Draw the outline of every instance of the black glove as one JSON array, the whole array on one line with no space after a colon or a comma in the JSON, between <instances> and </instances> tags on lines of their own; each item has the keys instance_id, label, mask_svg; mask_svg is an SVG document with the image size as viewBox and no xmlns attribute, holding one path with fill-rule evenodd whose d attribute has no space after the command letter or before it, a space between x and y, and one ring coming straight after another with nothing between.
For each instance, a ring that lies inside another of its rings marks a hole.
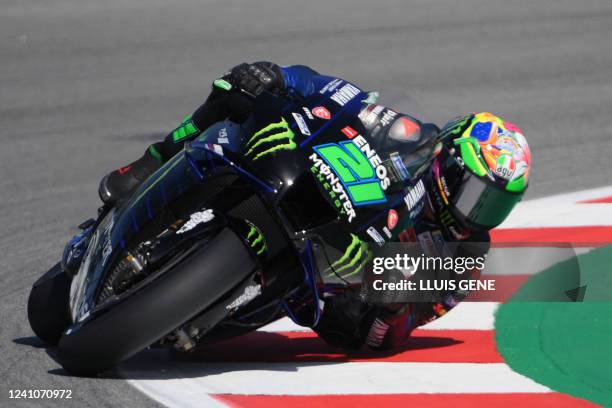
<instances>
[{"instance_id":1,"label":"black glove","mask_svg":"<svg viewBox=\"0 0 612 408\"><path fill-rule=\"evenodd\" d=\"M253 98L259 95L265 90L275 93L281 93L284 89L284 80L279 66L270 62L257 62L250 64L244 63L235 67L221 79L214 82L216 86L226 90L237 89L241 92ZM231 85L228 88L227 84Z\"/></svg>"}]
</instances>

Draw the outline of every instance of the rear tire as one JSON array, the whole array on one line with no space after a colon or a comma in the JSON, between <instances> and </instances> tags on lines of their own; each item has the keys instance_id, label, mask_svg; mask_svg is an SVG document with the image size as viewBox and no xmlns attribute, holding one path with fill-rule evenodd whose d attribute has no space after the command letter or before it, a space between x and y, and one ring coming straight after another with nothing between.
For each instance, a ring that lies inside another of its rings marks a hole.
<instances>
[{"instance_id":1,"label":"rear tire","mask_svg":"<svg viewBox=\"0 0 612 408\"><path fill-rule=\"evenodd\" d=\"M29 295L27 308L28 314L28 319L31 327L34 332L41 340L50 345L57 345L62 334L72 324L69 308L69 297L71 281L70 277L62 270L60 263L58 263L34 283Z\"/></svg>"},{"instance_id":2,"label":"rear tire","mask_svg":"<svg viewBox=\"0 0 612 408\"><path fill-rule=\"evenodd\" d=\"M93 375L109 369L155 342L203 311L253 273L258 266L241 239L231 229L224 229L202 248L171 270L105 313L81 325L74 325L61 337L58 350L58 361L69 372L80 375Z\"/></svg>"}]
</instances>

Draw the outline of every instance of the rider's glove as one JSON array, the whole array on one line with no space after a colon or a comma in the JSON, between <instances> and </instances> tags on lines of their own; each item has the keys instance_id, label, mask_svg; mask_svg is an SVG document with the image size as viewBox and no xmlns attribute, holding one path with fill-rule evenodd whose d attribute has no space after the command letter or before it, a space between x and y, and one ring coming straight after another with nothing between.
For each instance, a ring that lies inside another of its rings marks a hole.
<instances>
[{"instance_id":1,"label":"rider's glove","mask_svg":"<svg viewBox=\"0 0 612 408\"><path fill-rule=\"evenodd\" d=\"M265 90L275 93L281 93L284 89L284 80L279 66L270 62L256 62L251 64L244 63L235 67L227 74L213 82L215 87L228 91L232 89L236 89L245 94L253 98L259 95Z\"/></svg>"}]
</instances>

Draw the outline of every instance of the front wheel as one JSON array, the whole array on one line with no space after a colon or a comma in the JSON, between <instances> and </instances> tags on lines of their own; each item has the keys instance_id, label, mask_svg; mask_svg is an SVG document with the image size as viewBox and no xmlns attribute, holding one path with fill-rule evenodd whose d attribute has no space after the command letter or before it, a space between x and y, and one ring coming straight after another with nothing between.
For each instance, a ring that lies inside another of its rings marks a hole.
<instances>
[{"instance_id":1,"label":"front wheel","mask_svg":"<svg viewBox=\"0 0 612 408\"><path fill-rule=\"evenodd\" d=\"M203 311L255 272L257 264L241 238L229 229L224 229L204 246L179 264L101 315L69 328L60 339L58 351L58 361L69 372L80 375L93 375L104 371L135 354L171 332Z\"/></svg>"},{"instance_id":2,"label":"front wheel","mask_svg":"<svg viewBox=\"0 0 612 408\"><path fill-rule=\"evenodd\" d=\"M69 297L71 281L70 277L62 270L60 263L58 263L34 283L29 295L27 309L29 322L32 329L37 336L46 343L50 345L57 345L64 331L71 325L71 321L69 307Z\"/></svg>"}]
</instances>

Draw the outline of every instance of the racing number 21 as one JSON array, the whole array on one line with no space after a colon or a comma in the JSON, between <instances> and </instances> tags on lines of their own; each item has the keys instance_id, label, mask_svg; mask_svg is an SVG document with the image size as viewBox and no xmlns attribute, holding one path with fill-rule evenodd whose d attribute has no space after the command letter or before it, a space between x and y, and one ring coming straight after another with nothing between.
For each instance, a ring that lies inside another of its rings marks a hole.
<instances>
[{"instance_id":1,"label":"racing number 21","mask_svg":"<svg viewBox=\"0 0 612 408\"><path fill-rule=\"evenodd\" d=\"M365 205L386 202L386 197L374 170L368 159L351 140L337 144L333 143L325 144L314 147L314 149L325 161L333 170L347 190L355 206Z\"/></svg>"}]
</instances>

